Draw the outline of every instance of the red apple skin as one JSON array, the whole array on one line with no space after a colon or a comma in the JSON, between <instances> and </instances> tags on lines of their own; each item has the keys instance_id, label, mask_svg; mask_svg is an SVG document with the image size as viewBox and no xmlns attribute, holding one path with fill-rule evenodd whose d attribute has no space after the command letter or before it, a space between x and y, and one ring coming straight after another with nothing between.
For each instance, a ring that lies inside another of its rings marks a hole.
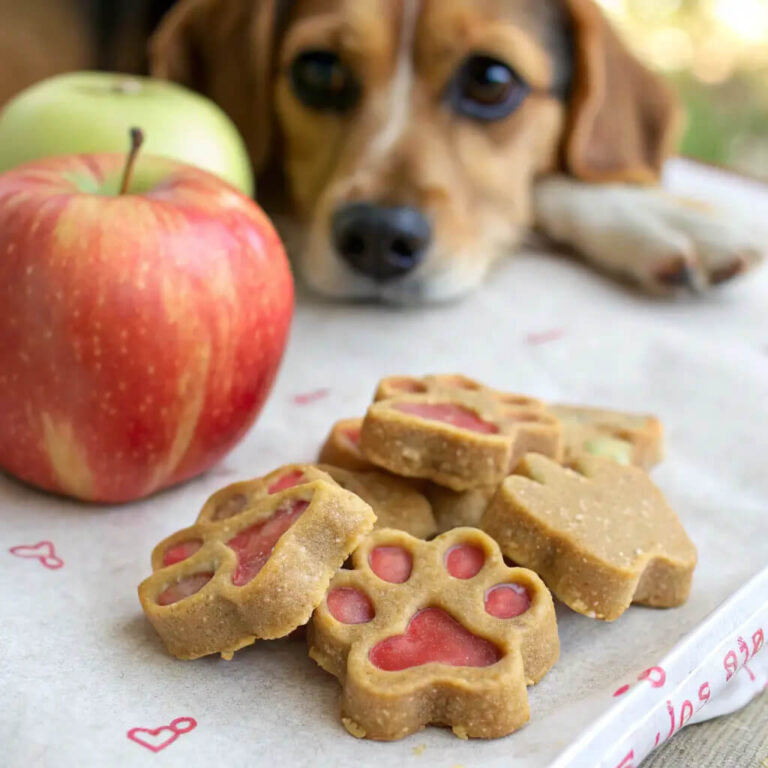
<instances>
[{"instance_id":1,"label":"red apple skin","mask_svg":"<svg viewBox=\"0 0 768 768\"><path fill-rule=\"evenodd\" d=\"M116 189L125 159L115 154L46 159L0 175L0 468L40 488L88 501L121 502L140 498L200 474L228 453L252 425L270 392L288 337L294 299L292 275L281 243L266 215L250 200L210 174L160 158L140 157L134 177L145 192L121 196L83 193L81 189Z\"/></svg>"}]
</instances>

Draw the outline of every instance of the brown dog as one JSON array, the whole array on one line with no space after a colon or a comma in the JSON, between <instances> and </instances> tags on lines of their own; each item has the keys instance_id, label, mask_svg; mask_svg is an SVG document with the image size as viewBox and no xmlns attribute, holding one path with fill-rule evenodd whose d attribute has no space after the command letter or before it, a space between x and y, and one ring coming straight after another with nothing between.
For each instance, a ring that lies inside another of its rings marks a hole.
<instances>
[{"instance_id":1,"label":"brown dog","mask_svg":"<svg viewBox=\"0 0 768 768\"><path fill-rule=\"evenodd\" d=\"M407 302L453 298L479 284L493 262L516 247L533 224L601 267L630 276L650 290L699 289L731 278L757 261L762 243L725 217L681 203L646 185L657 184L662 164L676 144L679 110L667 86L629 53L591 0L181 0L162 24L151 49L154 73L186 84L214 98L228 111L245 135L260 182L261 201L290 236L301 235L294 252L300 272L311 287L326 295Z\"/></svg>"},{"instance_id":2,"label":"brown dog","mask_svg":"<svg viewBox=\"0 0 768 768\"><path fill-rule=\"evenodd\" d=\"M0 107L23 89L49 76L72 69L81 69L96 63L86 16L78 0L22 0L0 0Z\"/></svg>"}]
</instances>

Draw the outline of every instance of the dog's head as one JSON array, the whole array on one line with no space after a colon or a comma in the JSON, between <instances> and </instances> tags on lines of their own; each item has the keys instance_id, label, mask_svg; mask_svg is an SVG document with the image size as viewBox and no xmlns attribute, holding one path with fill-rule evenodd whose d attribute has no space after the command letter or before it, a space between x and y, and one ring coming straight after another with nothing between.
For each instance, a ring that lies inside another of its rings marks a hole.
<instances>
[{"instance_id":1,"label":"dog's head","mask_svg":"<svg viewBox=\"0 0 768 768\"><path fill-rule=\"evenodd\" d=\"M537 176L562 170L586 181L653 182L674 140L676 107L667 87L630 55L591 0L182 0L166 20L153 42L154 73L182 82L212 97L231 115L247 139L257 172L278 163L287 181L293 216L305 237L295 256L302 276L317 291L337 297L378 298L399 302L444 299L461 295L479 283L496 257L516 245L531 221L531 188Z\"/></svg>"}]
</instances>

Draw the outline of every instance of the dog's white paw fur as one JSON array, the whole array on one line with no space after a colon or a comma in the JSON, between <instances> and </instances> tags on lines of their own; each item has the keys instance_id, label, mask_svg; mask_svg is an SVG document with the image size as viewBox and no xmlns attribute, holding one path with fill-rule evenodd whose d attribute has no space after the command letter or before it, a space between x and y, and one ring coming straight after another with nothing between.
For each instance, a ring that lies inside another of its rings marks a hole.
<instances>
[{"instance_id":1,"label":"dog's white paw fur","mask_svg":"<svg viewBox=\"0 0 768 768\"><path fill-rule=\"evenodd\" d=\"M556 176L542 179L535 186L535 214L537 227L554 241L567 245L588 261L603 269L629 277L650 292L664 294L685 290L698 292L731 279L755 266L768 254L768 228L765 222L749 221L747 215L673 197L662 189L615 184L597 185L587 184L565 177Z\"/></svg>"}]
</instances>

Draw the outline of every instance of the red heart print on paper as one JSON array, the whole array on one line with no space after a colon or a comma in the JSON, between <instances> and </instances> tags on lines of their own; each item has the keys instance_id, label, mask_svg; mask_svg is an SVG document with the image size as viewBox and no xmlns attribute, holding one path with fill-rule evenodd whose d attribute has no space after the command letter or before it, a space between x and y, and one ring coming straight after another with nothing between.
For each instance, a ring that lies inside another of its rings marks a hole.
<instances>
[{"instance_id":1,"label":"red heart print on paper","mask_svg":"<svg viewBox=\"0 0 768 768\"><path fill-rule=\"evenodd\" d=\"M172 744L182 735L194 730L197 726L196 719L187 717L175 718L168 726L162 726L156 729L138 728L132 728L126 734L128 738L155 753L159 752Z\"/></svg>"},{"instance_id":2,"label":"red heart print on paper","mask_svg":"<svg viewBox=\"0 0 768 768\"><path fill-rule=\"evenodd\" d=\"M55 553L55 549L53 543L49 541L41 541L34 545L21 545L10 548L10 553L18 557L28 559L37 559L45 568L53 570L59 569L64 565L64 561Z\"/></svg>"}]
</instances>

